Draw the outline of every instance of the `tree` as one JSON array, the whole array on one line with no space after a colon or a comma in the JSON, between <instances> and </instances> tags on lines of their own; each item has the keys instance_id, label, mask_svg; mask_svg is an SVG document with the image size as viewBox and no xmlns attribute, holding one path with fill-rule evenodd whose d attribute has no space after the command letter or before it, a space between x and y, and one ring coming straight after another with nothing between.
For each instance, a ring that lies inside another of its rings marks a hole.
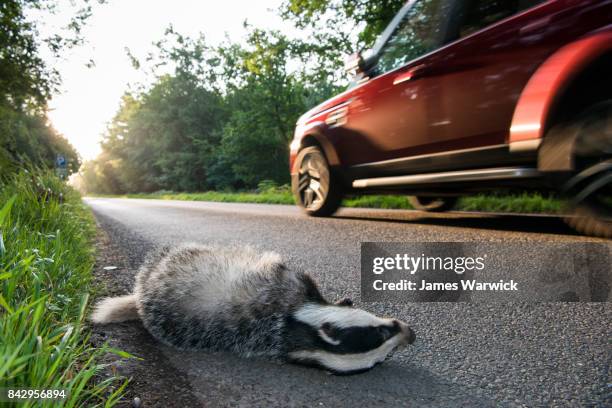
<instances>
[{"instance_id":1,"label":"tree","mask_svg":"<svg viewBox=\"0 0 612 408\"><path fill-rule=\"evenodd\" d=\"M261 180L271 180L280 184L289 182L288 147L293 135L295 123L302 113L340 90L336 80L337 62L326 58L320 46L310 41L290 39L278 32L258 29L246 26L249 32L246 42L242 44L227 42L216 48L209 47L202 36L195 38L184 37L170 28L155 50L147 55L143 64L130 53L135 67L154 76L152 84L142 87L138 94L124 96L120 109L110 125L102 143L103 152L93 165L87 165L89 184L105 191L128 192L164 190L193 191L208 189L248 189L256 187Z\"/></svg>"},{"instance_id":2,"label":"tree","mask_svg":"<svg viewBox=\"0 0 612 408\"><path fill-rule=\"evenodd\" d=\"M117 188L115 192L136 191L153 191L163 189L190 191L214 188L253 188L264 178L283 183L288 182L288 148L297 118L311 105L317 103L329 86L306 86L305 79L310 78L304 69L290 71L289 66L312 51L300 43L291 41L279 33L252 29L245 45L228 43L214 49L207 46L202 38L188 39L169 29L165 38L157 43L157 51L146 56L154 68L166 72L157 76L152 85L136 96L126 95L117 114L111 123L102 143L103 153L90 173L101 177L98 188ZM102 160L113 164L109 167L103 165ZM140 69L148 69L135 60Z\"/></svg>"},{"instance_id":3,"label":"tree","mask_svg":"<svg viewBox=\"0 0 612 408\"><path fill-rule=\"evenodd\" d=\"M229 117L223 128L217 163L212 172L219 187L254 187L262 180L272 180L278 183L285 183L289 181L288 166L288 148L297 118L310 107L306 104L314 102L310 90L304 83L306 73L302 70L291 70L290 65L298 63L300 59L307 51L300 42L290 40L281 33L252 29L244 46L233 45L222 47L219 51L222 56L222 64L226 70L223 77L227 79L226 109L229 113ZM223 174L229 171L231 175Z\"/></svg>"},{"instance_id":4,"label":"tree","mask_svg":"<svg viewBox=\"0 0 612 408\"><path fill-rule=\"evenodd\" d=\"M46 117L47 102L60 82L59 74L41 58L39 48L46 45L53 55L60 56L64 50L81 42L81 28L91 14L92 7L90 0L83 0L73 3L76 9L66 27L59 32L52 33L49 37L41 37L37 21L25 16L35 11L42 15L55 12L58 3L53 0L3 0L0 4L0 168L4 169L18 166L26 162L39 166L52 166L57 154L63 154L70 162L69 172L77 171L79 164L77 153L67 140L50 126Z\"/></svg>"},{"instance_id":5,"label":"tree","mask_svg":"<svg viewBox=\"0 0 612 408\"><path fill-rule=\"evenodd\" d=\"M5 106L0 106L0 171L13 170L24 164L38 166L53 166L58 154L64 155L68 162L68 169L69 174L76 172L80 165L78 154L71 144L50 125L44 113L28 113L17 111Z\"/></svg>"},{"instance_id":6,"label":"tree","mask_svg":"<svg viewBox=\"0 0 612 408\"><path fill-rule=\"evenodd\" d=\"M309 28L316 33L319 33L319 40L342 46L341 51L349 53L355 51L355 46L362 47L369 47L373 45L377 37L386 27L401 7L405 4L407 0L286 0L281 7L281 12L284 18L291 20L300 28ZM349 33L357 32L358 45L352 43L356 40L351 38ZM338 26L343 28L338 30Z\"/></svg>"},{"instance_id":7,"label":"tree","mask_svg":"<svg viewBox=\"0 0 612 408\"><path fill-rule=\"evenodd\" d=\"M175 62L174 73L160 75L153 84L136 95L124 94L120 108L108 127L102 143L103 153L91 167L95 169L88 175L90 182L93 173L105 179L97 183L88 183L105 189L114 188L116 193L124 192L153 191L162 189L185 190L201 190L210 187L209 174L215 158L214 151L220 141L220 129L226 118L222 97L208 80L208 72L199 70L205 62L203 39L192 42L188 39L181 39L181 50L174 50L175 45L168 45L172 41L160 42L164 64ZM104 162L112 163L111 167L105 167ZM167 34L174 37L173 31ZM110 182L116 178L118 182Z\"/></svg>"},{"instance_id":8,"label":"tree","mask_svg":"<svg viewBox=\"0 0 612 408\"><path fill-rule=\"evenodd\" d=\"M219 95L202 87L191 77L181 75L162 77L149 92L143 95L140 108L130 123L130 148L127 159L133 162L149 161L143 179L147 182L148 190L155 188L186 190L201 190L208 187L208 169L212 163L214 147L218 144L218 130L223 122L224 114Z\"/></svg>"}]
</instances>

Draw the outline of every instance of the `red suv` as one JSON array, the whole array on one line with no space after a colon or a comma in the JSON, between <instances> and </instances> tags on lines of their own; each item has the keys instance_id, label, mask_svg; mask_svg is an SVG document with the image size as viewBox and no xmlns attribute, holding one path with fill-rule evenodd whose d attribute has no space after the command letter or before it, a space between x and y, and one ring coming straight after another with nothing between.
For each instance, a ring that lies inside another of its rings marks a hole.
<instances>
[{"instance_id":1,"label":"red suv","mask_svg":"<svg viewBox=\"0 0 612 408\"><path fill-rule=\"evenodd\" d=\"M346 65L354 77L349 89L310 110L299 119L290 153L293 192L299 205L310 215L323 216L333 214L345 193L409 194L416 208L433 211L450 210L458 196L487 191L526 189L555 191L569 198L578 213L567 220L582 233L611 237L612 230L612 0L412 0L405 5L382 34L372 49L354 56Z\"/></svg>"}]
</instances>

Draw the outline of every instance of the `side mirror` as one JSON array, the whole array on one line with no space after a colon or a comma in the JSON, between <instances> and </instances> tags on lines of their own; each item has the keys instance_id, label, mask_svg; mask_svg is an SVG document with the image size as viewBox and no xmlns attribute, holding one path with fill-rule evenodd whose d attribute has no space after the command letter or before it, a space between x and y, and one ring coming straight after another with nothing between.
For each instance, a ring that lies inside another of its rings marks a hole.
<instances>
[{"instance_id":1,"label":"side mirror","mask_svg":"<svg viewBox=\"0 0 612 408\"><path fill-rule=\"evenodd\" d=\"M365 74L372 66L374 61L371 50L367 50L365 51L361 51L348 56L345 60L345 66L344 64L345 71L352 75L359 76Z\"/></svg>"},{"instance_id":2,"label":"side mirror","mask_svg":"<svg viewBox=\"0 0 612 408\"><path fill-rule=\"evenodd\" d=\"M364 60L361 53L357 52L346 57L345 62L345 66L344 64L345 71L351 74L357 74L362 72Z\"/></svg>"}]
</instances>

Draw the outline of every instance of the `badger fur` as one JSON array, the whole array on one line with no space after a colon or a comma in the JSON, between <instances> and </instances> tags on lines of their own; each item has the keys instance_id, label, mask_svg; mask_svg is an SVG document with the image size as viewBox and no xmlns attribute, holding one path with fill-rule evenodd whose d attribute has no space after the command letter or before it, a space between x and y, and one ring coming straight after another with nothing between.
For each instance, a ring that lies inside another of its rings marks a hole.
<instances>
[{"instance_id":1,"label":"badger fur","mask_svg":"<svg viewBox=\"0 0 612 408\"><path fill-rule=\"evenodd\" d=\"M96 323L112 323L140 318L148 331L161 342L178 348L233 352L243 356L268 356L291 362L322 367L332 372L345 374L364 371L383 361L391 351L414 341L414 333L406 324L397 320L377 317L365 311L352 307L352 303L348 298L333 305L324 299L312 278L304 272L288 270L277 254L270 252L258 253L250 248L217 248L195 244L188 244L173 248L165 248L148 258L138 272L133 295L103 299L96 306L91 319Z\"/></svg>"}]
</instances>

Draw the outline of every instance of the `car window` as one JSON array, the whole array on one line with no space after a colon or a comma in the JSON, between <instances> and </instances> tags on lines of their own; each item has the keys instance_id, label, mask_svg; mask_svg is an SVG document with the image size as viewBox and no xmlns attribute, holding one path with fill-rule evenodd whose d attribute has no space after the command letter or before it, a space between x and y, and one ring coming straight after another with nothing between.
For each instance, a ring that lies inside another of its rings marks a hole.
<instances>
[{"instance_id":1,"label":"car window","mask_svg":"<svg viewBox=\"0 0 612 408\"><path fill-rule=\"evenodd\" d=\"M379 52L376 68L376 73L384 73L400 67L410 61L443 45L450 0L418 0L407 12L405 16L391 36Z\"/></svg>"},{"instance_id":2,"label":"car window","mask_svg":"<svg viewBox=\"0 0 612 408\"><path fill-rule=\"evenodd\" d=\"M464 2L464 18L459 29L459 37L464 37L471 34L496 22L513 15L519 12L532 7L543 2L545 0L472 0Z\"/></svg>"}]
</instances>

